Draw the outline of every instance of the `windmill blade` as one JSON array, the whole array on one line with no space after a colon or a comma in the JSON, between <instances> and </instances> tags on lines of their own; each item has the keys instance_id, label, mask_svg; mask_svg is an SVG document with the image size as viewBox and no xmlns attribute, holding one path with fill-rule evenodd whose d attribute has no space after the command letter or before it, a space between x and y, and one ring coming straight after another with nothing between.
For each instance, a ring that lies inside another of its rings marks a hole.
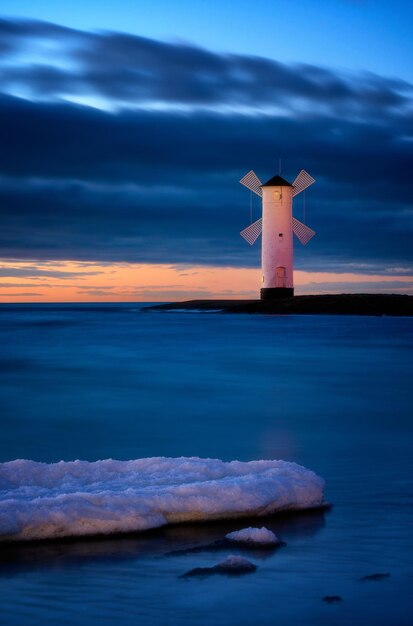
<instances>
[{"instance_id":1,"label":"windmill blade","mask_svg":"<svg viewBox=\"0 0 413 626\"><path fill-rule=\"evenodd\" d=\"M316 233L310 228L295 218L293 217L292 221L293 223L293 231L294 233L302 244L305 245L309 242Z\"/></svg>"},{"instance_id":2,"label":"windmill blade","mask_svg":"<svg viewBox=\"0 0 413 626\"><path fill-rule=\"evenodd\" d=\"M301 171L293 182L293 187L294 187L292 195L294 197L300 193L309 186L315 182L315 179L310 175L303 169Z\"/></svg>"},{"instance_id":3,"label":"windmill blade","mask_svg":"<svg viewBox=\"0 0 413 626\"><path fill-rule=\"evenodd\" d=\"M251 245L253 245L261 233L262 231L262 218L261 218L240 232L240 235Z\"/></svg>"},{"instance_id":4,"label":"windmill blade","mask_svg":"<svg viewBox=\"0 0 413 626\"><path fill-rule=\"evenodd\" d=\"M261 182L252 169L239 181L242 185L246 186L250 191L252 191L259 196L262 197Z\"/></svg>"}]
</instances>

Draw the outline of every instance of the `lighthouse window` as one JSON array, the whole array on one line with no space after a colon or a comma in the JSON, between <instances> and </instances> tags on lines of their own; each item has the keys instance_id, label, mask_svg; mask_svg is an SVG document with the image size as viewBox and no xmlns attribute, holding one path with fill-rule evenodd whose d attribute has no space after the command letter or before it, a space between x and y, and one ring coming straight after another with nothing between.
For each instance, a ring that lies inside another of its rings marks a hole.
<instances>
[{"instance_id":1,"label":"lighthouse window","mask_svg":"<svg viewBox=\"0 0 413 626\"><path fill-rule=\"evenodd\" d=\"M279 233L279 238L282 239L283 239L283 233Z\"/></svg>"}]
</instances>

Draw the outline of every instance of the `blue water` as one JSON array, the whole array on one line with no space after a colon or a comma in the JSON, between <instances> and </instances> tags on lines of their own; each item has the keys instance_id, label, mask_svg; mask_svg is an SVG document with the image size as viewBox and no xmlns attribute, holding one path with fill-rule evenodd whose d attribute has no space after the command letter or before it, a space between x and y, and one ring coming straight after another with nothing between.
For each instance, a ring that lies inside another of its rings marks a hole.
<instances>
[{"instance_id":1,"label":"blue water","mask_svg":"<svg viewBox=\"0 0 413 626\"><path fill-rule=\"evenodd\" d=\"M330 512L273 518L264 522L288 543L276 553L253 554L234 549L259 565L256 573L239 578L179 579L180 575L193 567L214 565L228 554L210 551L184 552L193 545L207 545L228 531L243 527L241 522L172 528L127 538L27 546L4 551L0 561L0 597L3 623L21 626L43 624L204 625L337 624L412 625L413 613L410 591L413 580L412 363L413 319L382 317L300 316L258 316L199 313L141 311L140 305L5 306L0 307L0 392L1 414L0 461L26 457L39 461L193 455L234 459L279 458L296 461L316 471L327 480L326 496L334 505ZM381 571L392 575L380 581L360 581L360 577ZM330 605L322 601L323 595L341 595L342 602Z\"/></svg>"}]
</instances>

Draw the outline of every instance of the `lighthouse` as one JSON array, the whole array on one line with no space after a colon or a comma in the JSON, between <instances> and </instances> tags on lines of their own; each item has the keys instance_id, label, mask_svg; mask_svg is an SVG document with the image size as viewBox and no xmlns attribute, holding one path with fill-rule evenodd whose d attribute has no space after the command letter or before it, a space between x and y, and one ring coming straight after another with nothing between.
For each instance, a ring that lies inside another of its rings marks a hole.
<instances>
[{"instance_id":1,"label":"lighthouse","mask_svg":"<svg viewBox=\"0 0 413 626\"><path fill-rule=\"evenodd\" d=\"M293 233L305 245L315 235L314 231L292 216L293 198L300 193L315 181L308 173L302 170L292 184L279 175L275 175L266 182L263 185L252 170L239 181L262 198L262 217L240 233L247 242L252 245L262 232L261 300L269 300L285 297L292 297L294 293L293 260Z\"/></svg>"}]
</instances>

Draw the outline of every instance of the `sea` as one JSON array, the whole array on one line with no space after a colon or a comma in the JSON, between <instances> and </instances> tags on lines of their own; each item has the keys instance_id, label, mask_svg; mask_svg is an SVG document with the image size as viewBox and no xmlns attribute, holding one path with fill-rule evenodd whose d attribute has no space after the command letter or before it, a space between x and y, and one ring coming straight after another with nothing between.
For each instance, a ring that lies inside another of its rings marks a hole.
<instances>
[{"instance_id":1,"label":"sea","mask_svg":"<svg viewBox=\"0 0 413 626\"><path fill-rule=\"evenodd\" d=\"M0 306L0 462L24 458L47 463L63 460L133 459L157 456L196 456L229 460L281 459L301 464L325 478L329 509L277 515L262 519L178 525L133 535L30 543L0 548L0 622L8 626L68 625L179 626L355 625L406 626L413 625L413 453L413 318L316 315L250 315L204 312L146 310L144 303L113 304L4 305ZM251 525L268 527L287 544L275 551L220 546L225 533ZM221 575L181 577L188 570L213 566L232 553L247 558L257 566L256 571L242 576Z\"/></svg>"}]
</instances>

